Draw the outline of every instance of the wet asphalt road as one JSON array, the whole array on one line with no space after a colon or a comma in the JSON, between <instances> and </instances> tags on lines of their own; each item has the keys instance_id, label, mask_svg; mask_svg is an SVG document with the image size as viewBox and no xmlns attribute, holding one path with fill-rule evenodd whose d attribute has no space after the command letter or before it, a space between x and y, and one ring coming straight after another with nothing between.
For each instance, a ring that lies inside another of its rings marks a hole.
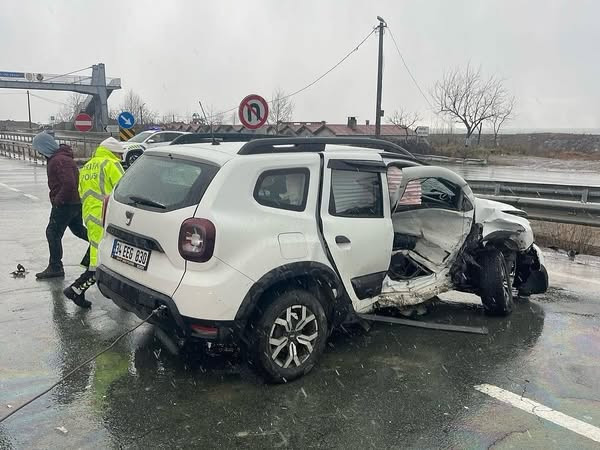
<instances>
[{"instance_id":1,"label":"wet asphalt road","mask_svg":"<svg viewBox=\"0 0 600 450\"><path fill-rule=\"evenodd\" d=\"M273 448L342 448L597 448L600 444L557 425L496 400L475 390L472 386L486 382L533 400L600 428L600 262L593 260L580 264L554 253L547 255L553 285L550 292L518 306L510 318L487 318L476 302L439 304L426 320L487 326L491 334L482 336L424 330L377 323L368 333L357 326L335 332L319 365L307 377L286 385L266 386L237 355L205 356L183 359L170 356L153 337L152 327L145 324L64 384L0 424L0 448ZM88 356L108 345L117 335L139 323L137 318L116 308L93 287L90 297L95 304L90 312L82 311L61 296L63 287L81 272L77 265L86 246L67 232L65 243L66 280L36 282L34 272L44 267L47 257L44 231L49 210L45 182L45 167L0 158L0 368L0 416L46 388ZM31 272L24 278L14 280L9 274L19 262ZM454 294L446 299L468 300Z\"/></svg>"}]
</instances>

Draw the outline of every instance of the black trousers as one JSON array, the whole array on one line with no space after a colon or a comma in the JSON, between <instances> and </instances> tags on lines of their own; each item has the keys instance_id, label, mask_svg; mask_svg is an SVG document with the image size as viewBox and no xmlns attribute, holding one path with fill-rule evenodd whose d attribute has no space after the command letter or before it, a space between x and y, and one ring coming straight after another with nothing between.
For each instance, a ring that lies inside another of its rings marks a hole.
<instances>
[{"instance_id":1,"label":"black trousers","mask_svg":"<svg viewBox=\"0 0 600 450\"><path fill-rule=\"evenodd\" d=\"M49 222L46 231L46 235L48 243L50 256L49 261L49 265L58 268L62 268L62 259L63 255L62 238L67 228L69 228L73 234L83 240L88 241L87 234L87 230L83 224L82 215L82 208L81 204L71 204L60 206L53 206L51 212Z\"/></svg>"}]
</instances>

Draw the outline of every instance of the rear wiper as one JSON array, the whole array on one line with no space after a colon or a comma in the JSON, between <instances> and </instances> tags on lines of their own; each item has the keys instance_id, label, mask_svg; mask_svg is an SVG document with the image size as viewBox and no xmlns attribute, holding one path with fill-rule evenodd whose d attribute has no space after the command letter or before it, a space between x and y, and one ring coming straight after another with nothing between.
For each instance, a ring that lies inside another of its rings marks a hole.
<instances>
[{"instance_id":1,"label":"rear wiper","mask_svg":"<svg viewBox=\"0 0 600 450\"><path fill-rule=\"evenodd\" d=\"M162 209L166 209L166 206L152 200L137 196L129 196L129 199L133 201L136 204L144 205L148 206Z\"/></svg>"}]
</instances>

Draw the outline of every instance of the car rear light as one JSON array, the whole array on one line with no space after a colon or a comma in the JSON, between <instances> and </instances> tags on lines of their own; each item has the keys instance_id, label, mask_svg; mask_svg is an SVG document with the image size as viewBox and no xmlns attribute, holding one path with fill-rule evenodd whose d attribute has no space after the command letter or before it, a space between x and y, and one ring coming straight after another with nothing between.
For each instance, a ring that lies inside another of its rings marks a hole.
<instances>
[{"instance_id":1,"label":"car rear light","mask_svg":"<svg viewBox=\"0 0 600 450\"><path fill-rule=\"evenodd\" d=\"M110 198L111 197L107 196L103 198L102 217L102 224L103 228L105 227L106 215L108 204Z\"/></svg>"},{"instance_id":2,"label":"car rear light","mask_svg":"<svg viewBox=\"0 0 600 450\"><path fill-rule=\"evenodd\" d=\"M214 224L210 221L206 219L189 218L182 223L179 235L179 253L184 259L195 262L206 262L212 257L214 249L216 234L216 230Z\"/></svg>"}]
</instances>

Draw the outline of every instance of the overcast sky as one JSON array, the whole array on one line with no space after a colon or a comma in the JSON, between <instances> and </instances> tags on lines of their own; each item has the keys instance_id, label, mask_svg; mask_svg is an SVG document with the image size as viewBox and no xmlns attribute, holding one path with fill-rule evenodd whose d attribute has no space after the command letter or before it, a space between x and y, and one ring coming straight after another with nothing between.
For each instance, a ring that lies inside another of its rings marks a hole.
<instances>
[{"instance_id":1,"label":"overcast sky","mask_svg":"<svg viewBox=\"0 0 600 450\"><path fill-rule=\"evenodd\" d=\"M109 98L109 108L117 108L125 91L132 88L158 113L175 113L184 117L198 110L198 99L217 110L234 108L246 94L257 93L268 98L276 87L292 93L327 70L362 39L377 24L376 15L384 16L413 74L427 94L446 69L471 63L487 73L500 75L517 100L517 117L510 126L524 128L600 128L600 62L598 57L600 2L579 0L413 1L312 0L208 1L47 0L14 2L0 14L0 70L62 74L103 61L110 77L121 77L123 89ZM344 123L349 115L357 116L361 124L366 119L374 120L376 76L377 39L375 34L341 66L310 89L294 97L294 120ZM436 126L435 116L408 76L389 36L385 36L383 106L387 114L400 107L421 113L424 125ZM27 108L25 92L2 89L0 93L0 119L27 119ZM61 106L32 97L32 120L46 122ZM38 95L57 101L65 101L68 93L36 91Z\"/></svg>"}]
</instances>

